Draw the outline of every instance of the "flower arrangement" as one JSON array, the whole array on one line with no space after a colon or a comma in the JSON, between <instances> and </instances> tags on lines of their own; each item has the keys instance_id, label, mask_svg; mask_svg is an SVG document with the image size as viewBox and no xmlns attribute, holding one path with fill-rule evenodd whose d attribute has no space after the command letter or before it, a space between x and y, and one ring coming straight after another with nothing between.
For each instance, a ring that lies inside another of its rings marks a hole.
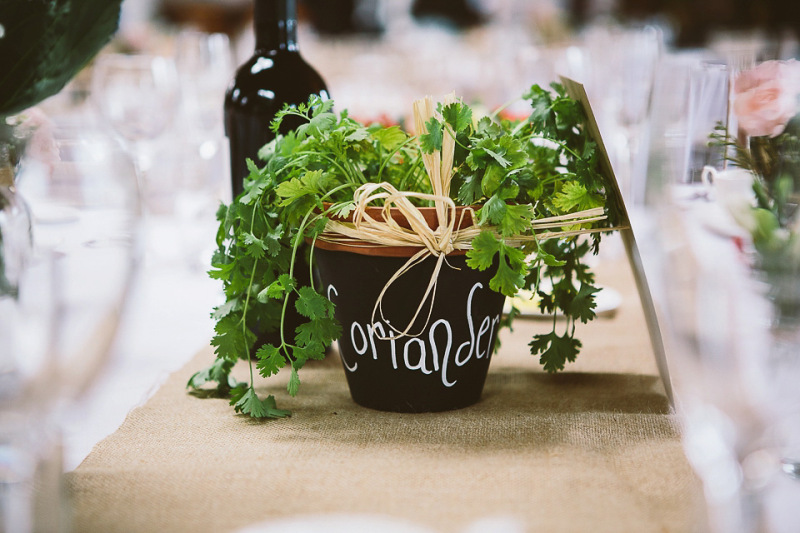
<instances>
[{"instance_id":1,"label":"flower arrangement","mask_svg":"<svg viewBox=\"0 0 800 533\"><path fill-rule=\"evenodd\" d=\"M764 137L775 138L785 133L787 123L797 114L797 97L800 90L800 63L790 59L790 61L767 61L750 70L743 71L735 80L733 107L741 130L752 138Z\"/></svg>"},{"instance_id":2,"label":"flower arrangement","mask_svg":"<svg viewBox=\"0 0 800 533\"><path fill-rule=\"evenodd\" d=\"M737 166L749 170L753 175L753 187L755 202L751 209L735 214L737 221L749 232L755 252L755 267L763 273L776 294L782 291L785 281L800 274L800 217L798 211L800 198L800 63L794 60L778 61L765 61L740 73L733 82L732 101L733 114L738 126L735 136L720 124L711 136L712 143L729 148L728 160Z\"/></svg>"}]
</instances>

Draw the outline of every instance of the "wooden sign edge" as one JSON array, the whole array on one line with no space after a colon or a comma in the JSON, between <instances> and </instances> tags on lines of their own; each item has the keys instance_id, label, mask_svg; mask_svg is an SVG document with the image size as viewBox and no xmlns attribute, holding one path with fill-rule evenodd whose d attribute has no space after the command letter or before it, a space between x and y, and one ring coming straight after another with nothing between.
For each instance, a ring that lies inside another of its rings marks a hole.
<instances>
[{"instance_id":1,"label":"wooden sign edge","mask_svg":"<svg viewBox=\"0 0 800 533\"><path fill-rule=\"evenodd\" d=\"M607 176L612 189L612 195L621 217L621 224L624 228L619 230L625 248L628 261L633 274L659 373L669 402L674 411L675 405L674 398L661 328L659 324L657 311L647 279L642 260L622 194L601 135L585 89L581 83L563 76L559 76L561 82L569 96L580 103L583 108L587 118L587 125L590 134L596 143L600 152L603 174Z\"/></svg>"}]
</instances>

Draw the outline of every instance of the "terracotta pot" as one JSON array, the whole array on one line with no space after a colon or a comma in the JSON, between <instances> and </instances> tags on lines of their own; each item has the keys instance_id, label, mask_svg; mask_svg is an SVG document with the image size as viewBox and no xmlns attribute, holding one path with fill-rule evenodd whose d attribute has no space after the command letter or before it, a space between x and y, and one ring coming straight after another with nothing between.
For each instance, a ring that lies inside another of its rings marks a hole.
<instances>
[{"instance_id":1,"label":"terracotta pot","mask_svg":"<svg viewBox=\"0 0 800 533\"><path fill-rule=\"evenodd\" d=\"M346 244L317 241L314 245L319 249L338 251L346 251L358 254L386 257L410 257L419 251L420 247L388 246L377 246L364 242L360 243L356 242ZM456 209L456 228L460 229L473 225L473 219L469 213L467 207L459 206ZM435 208L431 207L424 207L419 210L431 228L437 227L438 221ZM409 222L399 209L393 208L389 210L392 218L402 227L410 229ZM384 220L382 207L368 207L366 213L376 220ZM344 218L331 217L335 220L353 222L352 214ZM464 255L466 250L456 250L449 255ZM331 204L325 204L326 209Z\"/></svg>"}]
</instances>

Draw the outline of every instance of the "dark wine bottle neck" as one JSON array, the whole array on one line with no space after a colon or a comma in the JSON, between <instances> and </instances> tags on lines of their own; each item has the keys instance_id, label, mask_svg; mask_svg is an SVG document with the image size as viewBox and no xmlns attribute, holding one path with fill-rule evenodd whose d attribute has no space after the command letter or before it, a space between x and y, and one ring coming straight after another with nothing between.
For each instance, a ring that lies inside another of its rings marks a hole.
<instances>
[{"instance_id":1,"label":"dark wine bottle neck","mask_svg":"<svg viewBox=\"0 0 800 533\"><path fill-rule=\"evenodd\" d=\"M254 25L256 50L262 51L275 50L282 50L297 51L297 31L296 0L254 0Z\"/></svg>"}]
</instances>

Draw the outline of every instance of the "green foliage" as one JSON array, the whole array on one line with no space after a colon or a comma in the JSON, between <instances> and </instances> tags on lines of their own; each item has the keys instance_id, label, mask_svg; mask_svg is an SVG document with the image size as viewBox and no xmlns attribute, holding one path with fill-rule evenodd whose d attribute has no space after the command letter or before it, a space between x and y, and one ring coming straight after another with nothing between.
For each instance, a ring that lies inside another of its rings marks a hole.
<instances>
[{"instance_id":1,"label":"green foliage","mask_svg":"<svg viewBox=\"0 0 800 533\"><path fill-rule=\"evenodd\" d=\"M585 210L603 206L604 202L602 197L587 190L584 185L578 182L566 182L559 192L555 194L552 201L554 206L561 211L568 212L572 210Z\"/></svg>"},{"instance_id":2,"label":"green foliage","mask_svg":"<svg viewBox=\"0 0 800 533\"><path fill-rule=\"evenodd\" d=\"M420 136L420 142L421 150L425 153L431 153L437 150L441 150L443 141L443 127L441 123L433 117L426 124L428 132Z\"/></svg>"},{"instance_id":3,"label":"green foliage","mask_svg":"<svg viewBox=\"0 0 800 533\"><path fill-rule=\"evenodd\" d=\"M580 341L567 333L560 337L554 329L551 333L535 335L533 340L529 344L532 354L540 354L540 363L547 372L556 372L564 369L566 362L574 362L575 359L582 345Z\"/></svg>"},{"instance_id":4,"label":"green foliage","mask_svg":"<svg viewBox=\"0 0 800 533\"><path fill-rule=\"evenodd\" d=\"M721 122L717 122L713 131L709 136L709 146L713 146L723 148L723 152L726 160L741 168L752 169L753 163L749 151L745 149L734 139L729 134L726 126Z\"/></svg>"},{"instance_id":5,"label":"green foliage","mask_svg":"<svg viewBox=\"0 0 800 533\"><path fill-rule=\"evenodd\" d=\"M0 24L4 34L0 40L0 55L3 59L3 67L0 73L0 117L10 116L38 103L61 90L68 81L106 44L118 27L121 0L1 0L0 5Z\"/></svg>"},{"instance_id":6,"label":"green foliage","mask_svg":"<svg viewBox=\"0 0 800 533\"><path fill-rule=\"evenodd\" d=\"M440 115L427 121L427 132L414 139L397 127L363 126L344 113L333 114L331 103L312 97L307 104L282 109L271 126L277 132L284 117L300 117L304 123L288 135L281 135L260 150L263 166L250 165L244 191L231 205L220 207L216 250L209 275L222 281L227 301L215 309L216 335L212 341L217 353L216 370L199 373L188 385L195 387L209 381L228 384L227 375L238 358L254 362L260 376L269 377L289 366L288 393L295 396L301 384L298 372L308 360L323 358L325 347L340 336L343 327L334 319L334 305L310 284L300 283L297 272L309 272L310 253L304 241L319 235L331 215L345 215L353 210L352 192L367 182L387 182L400 190L428 193L432 192L420 155L441 148L445 134L456 138L451 196L461 205L473 205L483 230L473 241L467 257L469 267L480 270L492 269L491 289L512 297L521 288L537 289L542 311L566 317L565 333L552 333L536 337L530 346L548 371L560 370L577 355L581 343L574 336L576 322L594 319L594 277L580 260L598 246L599 233L588 239L531 240L521 248L513 240L533 235L531 221L606 205L605 179L600 173L596 145L586 130L581 108L555 84L551 92L535 86L528 94L533 114L525 121L514 122L485 117L476 120L470 107L460 102L438 107ZM260 400L254 390L252 376L248 385L228 385L236 411L259 417L284 416L274 408L274 400ZM280 342L256 346L255 331L277 331ZM304 320L290 332L284 327L290 305ZM540 287L540 279L550 280L551 292Z\"/></svg>"},{"instance_id":7,"label":"green foliage","mask_svg":"<svg viewBox=\"0 0 800 533\"><path fill-rule=\"evenodd\" d=\"M248 415L255 418L282 418L290 416L290 412L285 410L277 409L275 398L271 395L261 401L252 387L240 387L235 389L231 396L230 404L234 406L235 412Z\"/></svg>"},{"instance_id":8,"label":"green foliage","mask_svg":"<svg viewBox=\"0 0 800 533\"><path fill-rule=\"evenodd\" d=\"M207 383L212 381L218 383L218 390L224 393L228 392L233 388L239 386L238 382L230 376L232 364L227 360L223 358L218 358L211 366L203 370L197 372L192 376L186 386L197 390Z\"/></svg>"},{"instance_id":9,"label":"green foliage","mask_svg":"<svg viewBox=\"0 0 800 533\"><path fill-rule=\"evenodd\" d=\"M456 102L447 105L440 109L443 117L444 121L448 123L455 132L462 132L467 131L472 124L472 110L466 105L460 102Z\"/></svg>"},{"instance_id":10,"label":"green foliage","mask_svg":"<svg viewBox=\"0 0 800 533\"><path fill-rule=\"evenodd\" d=\"M745 143L729 135L724 125L719 122L710 137L709 145L725 148L726 160L741 168L751 171L754 175L753 189L757 204L748 212L737 214L737 219L749 232L756 252L755 265L762 272L772 291L779 293L783 292L779 287L787 280L800 274L800 233L797 229L798 204L800 200L800 118L796 117L789 121L783 132L774 137L765 136L751 137Z\"/></svg>"}]
</instances>

